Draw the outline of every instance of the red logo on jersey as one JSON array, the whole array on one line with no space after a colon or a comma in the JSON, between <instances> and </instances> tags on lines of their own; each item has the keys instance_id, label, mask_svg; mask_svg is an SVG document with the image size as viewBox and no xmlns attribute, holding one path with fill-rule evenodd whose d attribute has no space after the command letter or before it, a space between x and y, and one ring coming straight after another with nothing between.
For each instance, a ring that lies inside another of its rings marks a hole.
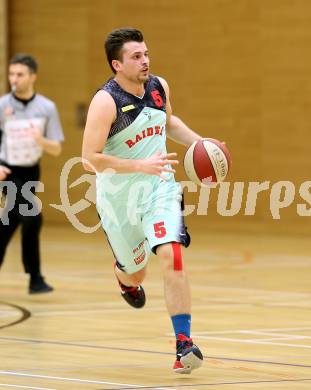
<instances>
[{"instance_id":1,"label":"red logo on jersey","mask_svg":"<svg viewBox=\"0 0 311 390\"><path fill-rule=\"evenodd\" d=\"M157 90L153 90L152 92L151 90L151 95L157 107L162 107L164 104L162 96L161 96L159 91Z\"/></svg>"},{"instance_id":2,"label":"red logo on jersey","mask_svg":"<svg viewBox=\"0 0 311 390\"><path fill-rule=\"evenodd\" d=\"M14 115L14 108L11 106L7 106L6 108L5 106L4 112L3 112L5 116L10 116Z\"/></svg>"},{"instance_id":3,"label":"red logo on jersey","mask_svg":"<svg viewBox=\"0 0 311 390\"><path fill-rule=\"evenodd\" d=\"M137 247L136 245L135 249L134 247L133 250L134 255L138 250L142 248L146 239L145 239L139 243Z\"/></svg>"},{"instance_id":4,"label":"red logo on jersey","mask_svg":"<svg viewBox=\"0 0 311 390\"><path fill-rule=\"evenodd\" d=\"M133 147L136 143L140 142L142 139L156 135L162 135L164 127L158 126L154 126L156 127L150 127L146 129L148 130L144 130L140 133L136 135L135 139L130 139L124 142L128 145L129 148Z\"/></svg>"},{"instance_id":5,"label":"red logo on jersey","mask_svg":"<svg viewBox=\"0 0 311 390\"><path fill-rule=\"evenodd\" d=\"M144 250L138 257L134 258L134 261L136 264L137 265L143 262L145 258L146 254L146 253Z\"/></svg>"}]
</instances>

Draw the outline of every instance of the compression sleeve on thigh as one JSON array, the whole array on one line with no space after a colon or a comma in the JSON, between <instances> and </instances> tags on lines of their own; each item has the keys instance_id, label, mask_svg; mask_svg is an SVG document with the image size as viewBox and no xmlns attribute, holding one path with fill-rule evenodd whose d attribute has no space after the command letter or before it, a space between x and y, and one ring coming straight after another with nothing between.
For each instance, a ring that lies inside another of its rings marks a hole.
<instances>
[{"instance_id":1,"label":"compression sleeve on thigh","mask_svg":"<svg viewBox=\"0 0 311 390\"><path fill-rule=\"evenodd\" d=\"M174 263L174 270L177 271L181 271L183 268L182 257L181 248L181 244L176 242L173 242L172 244Z\"/></svg>"}]
</instances>

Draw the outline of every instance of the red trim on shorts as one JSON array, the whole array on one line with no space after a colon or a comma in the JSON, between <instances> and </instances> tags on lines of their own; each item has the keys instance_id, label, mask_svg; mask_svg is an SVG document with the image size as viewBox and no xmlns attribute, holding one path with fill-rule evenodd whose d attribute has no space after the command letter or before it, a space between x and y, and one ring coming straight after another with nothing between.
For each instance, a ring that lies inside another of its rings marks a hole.
<instances>
[{"instance_id":1,"label":"red trim on shorts","mask_svg":"<svg viewBox=\"0 0 311 390\"><path fill-rule=\"evenodd\" d=\"M174 270L177 271L181 271L183 268L182 258L181 247L180 243L174 242L173 241L172 245L174 261Z\"/></svg>"}]
</instances>

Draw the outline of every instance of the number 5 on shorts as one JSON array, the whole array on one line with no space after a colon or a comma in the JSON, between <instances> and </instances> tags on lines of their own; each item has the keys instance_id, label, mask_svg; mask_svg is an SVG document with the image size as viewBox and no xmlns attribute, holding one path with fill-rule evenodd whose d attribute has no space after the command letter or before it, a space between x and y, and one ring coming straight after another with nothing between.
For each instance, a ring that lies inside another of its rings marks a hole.
<instances>
[{"instance_id":1,"label":"number 5 on shorts","mask_svg":"<svg viewBox=\"0 0 311 390\"><path fill-rule=\"evenodd\" d=\"M164 226L164 221L162 221L157 223L156 223L152 226L154 226L155 237L160 238L164 237L166 234L166 230Z\"/></svg>"}]
</instances>

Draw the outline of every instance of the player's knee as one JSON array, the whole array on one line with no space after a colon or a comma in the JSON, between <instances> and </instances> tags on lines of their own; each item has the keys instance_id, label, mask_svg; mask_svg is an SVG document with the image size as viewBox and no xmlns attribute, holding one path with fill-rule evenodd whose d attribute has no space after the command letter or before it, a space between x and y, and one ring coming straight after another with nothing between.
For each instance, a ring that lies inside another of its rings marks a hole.
<instances>
[{"instance_id":1,"label":"player's knee","mask_svg":"<svg viewBox=\"0 0 311 390\"><path fill-rule=\"evenodd\" d=\"M141 285L143 281L145 278L146 272L145 268L141 270L132 274L128 275L129 278L132 284L132 285L137 286Z\"/></svg>"},{"instance_id":2,"label":"player's knee","mask_svg":"<svg viewBox=\"0 0 311 390\"><path fill-rule=\"evenodd\" d=\"M162 245L157 248L157 254L161 260L162 266L164 269L171 270L180 271L183 269L182 264L182 259L181 244L179 243L174 242L168 244Z\"/></svg>"},{"instance_id":3,"label":"player's knee","mask_svg":"<svg viewBox=\"0 0 311 390\"><path fill-rule=\"evenodd\" d=\"M171 246L171 244L165 244L163 245L159 245L157 248L156 253L163 263L168 264L172 263L173 259L173 252Z\"/></svg>"}]
</instances>

